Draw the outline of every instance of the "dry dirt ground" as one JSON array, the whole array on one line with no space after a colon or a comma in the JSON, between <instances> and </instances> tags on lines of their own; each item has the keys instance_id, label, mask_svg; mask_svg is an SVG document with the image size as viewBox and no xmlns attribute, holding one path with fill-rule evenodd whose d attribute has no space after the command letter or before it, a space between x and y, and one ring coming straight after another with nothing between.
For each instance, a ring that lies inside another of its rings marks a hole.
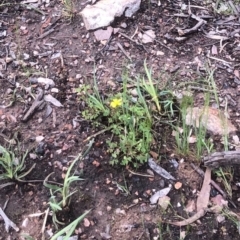
<instances>
[{"instance_id":1,"label":"dry dirt ground","mask_svg":"<svg viewBox=\"0 0 240 240\"><path fill-rule=\"evenodd\" d=\"M63 13L64 5L58 0L40 4L37 9L27 8L28 3L19 6L19 1L12 1L13 5L4 5L8 1L0 0L0 142L2 146L9 147L22 153L28 149L30 153L26 159L26 170L36 163L34 170L24 178L25 182L16 182L12 185L1 188L0 197L0 206L11 220L21 229L18 233L12 229L7 233L4 226L4 221L0 221L0 239L24 239L20 234L25 233L35 239L50 239L51 232L57 233L49 213L43 235L41 231L44 220L44 215L29 218L29 214L42 213L47 209L50 195L49 190L40 182L53 172L49 180L62 183L68 165L86 144L85 139L96 131L81 116L82 104L75 89L85 84L92 85L94 71L101 92L118 91L121 87L121 77L124 69L128 70L129 77L133 79L139 74L144 74L143 64L145 59L148 66L152 68L153 77L164 83L165 79L160 77L162 72L167 73L169 86L173 89L186 83L192 83L196 105L203 103L204 93L199 85L194 89L196 79L207 76L206 65L215 70L214 77L217 86L221 108L227 107L230 120L239 129L240 100L239 95L239 53L240 49L239 26L240 5L238 1L230 1L236 9L219 13L212 8L215 1L191 1L189 8L188 1L142 1L140 10L131 18L118 18L111 26L117 30L108 41L97 41L93 31L87 32L79 13L89 1L73 0L72 19L66 17ZM152 149L162 157L159 164L172 174L183 186L179 189L172 188L168 195L170 199L170 207L163 211L159 205L150 205L149 198L154 192L175 183L158 176L148 177L133 174L123 167L109 165L109 156L105 142L110 136L107 132L97 136L89 154L76 167L76 173L84 179L72 185L77 191L72 197L70 205L57 216L66 226L86 211L92 209L83 221L77 225L75 232L77 239L112 239L116 240L159 239L240 239L237 222L223 214L221 222L214 213L209 213L192 224L181 227L171 225L166 222L193 216L189 204L196 200L202 185L202 178L189 164L195 159L177 155L175 149L174 137L170 137L172 130L169 125L159 123L156 132L155 143ZM55 106L51 103L45 103L43 109L35 112L27 121L23 121L26 112L35 100L31 97L39 92L40 87L45 95L52 94L63 106ZM232 168L232 177L229 181L232 191L232 203L228 205L232 211L238 213L240 192L237 184L240 180L239 166ZM199 22L190 13L197 15L206 22L194 31L184 36L179 35L179 29L190 29ZM154 41L144 44L139 39L139 34L152 29L156 36ZM149 174L149 168L146 164L139 168L132 170L143 175ZM56 85L39 83L35 80L40 77L52 79ZM217 151L223 151L223 146L220 142L220 137L213 138ZM120 191L115 182L128 187L129 194ZM169 160L174 159L180 164L176 170ZM217 196L216 190L212 189L211 196ZM200 161L195 163L205 171ZM119 44L124 49L125 53L120 49ZM37 183L31 180L42 180ZM185 210L188 205L189 213Z\"/></svg>"}]
</instances>

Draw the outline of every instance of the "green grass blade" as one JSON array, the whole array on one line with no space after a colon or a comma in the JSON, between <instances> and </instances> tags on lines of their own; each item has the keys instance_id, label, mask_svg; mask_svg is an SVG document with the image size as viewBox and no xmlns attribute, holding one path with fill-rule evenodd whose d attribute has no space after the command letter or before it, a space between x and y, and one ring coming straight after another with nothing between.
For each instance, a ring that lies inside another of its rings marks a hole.
<instances>
[{"instance_id":1,"label":"green grass blade","mask_svg":"<svg viewBox=\"0 0 240 240\"><path fill-rule=\"evenodd\" d=\"M81 215L80 217L75 220L70 224L63 229L61 230L50 239L53 240L57 240L58 237L66 233L67 233L65 237L62 239L66 240L70 239L69 238L72 234L76 227L84 218L91 210L88 210L88 211Z\"/></svg>"}]
</instances>

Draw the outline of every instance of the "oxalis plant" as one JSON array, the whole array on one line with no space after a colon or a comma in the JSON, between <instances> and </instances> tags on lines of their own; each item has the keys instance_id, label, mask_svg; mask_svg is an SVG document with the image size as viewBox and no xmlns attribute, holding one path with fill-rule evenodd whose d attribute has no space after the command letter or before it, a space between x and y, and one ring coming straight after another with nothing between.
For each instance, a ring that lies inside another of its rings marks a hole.
<instances>
[{"instance_id":1,"label":"oxalis plant","mask_svg":"<svg viewBox=\"0 0 240 240\"><path fill-rule=\"evenodd\" d=\"M139 77L136 82L134 87L135 87L137 97L133 97L129 92L127 84L130 80L126 73L123 77L123 83L122 90L116 94L111 94L106 97L101 96L95 78L94 81L93 94L86 94L84 100L87 104L86 110L82 111L82 116L97 126L103 128L103 130L99 132L108 131L111 133L106 141L108 147L108 151L111 155L110 164L115 165L113 164L127 165L131 163L136 167L147 161L151 142L153 137L151 131L153 124L152 110L154 105L154 114L160 114L161 108L161 104L159 100L160 92L155 86L155 84L151 77L151 71L149 71L145 63L144 65L147 79Z\"/></svg>"},{"instance_id":2,"label":"oxalis plant","mask_svg":"<svg viewBox=\"0 0 240 240\"><path fill-rule=\"evenodd\" d=\"M114 165L115 164L127 165L132 162L135 166L146 161L149 150L149 148L152 138L151 130L152 124L151 116L146 104L139 100L135 102L133 101L131 96L127 93L126 84L123 84L123 91L104 100L100 99L99 93L94 95L89 95L87 99L86 99L88 107L83 113L84 118L93 121L96 125L100 125L111 132L111 135L106 142L108 146L108 150L111 155L111 159L110 163ZM138 88L138 93L140 93Z\"/></svg>"}]
</instances>

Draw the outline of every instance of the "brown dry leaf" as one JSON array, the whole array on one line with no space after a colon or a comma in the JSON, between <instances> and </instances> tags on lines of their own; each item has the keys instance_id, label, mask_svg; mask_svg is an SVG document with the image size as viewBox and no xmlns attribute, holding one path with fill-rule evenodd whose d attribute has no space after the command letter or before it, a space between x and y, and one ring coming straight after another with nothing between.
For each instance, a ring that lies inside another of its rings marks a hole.
<instances>
[{"instance_id":1,"label":"brown dry leaf","mask_svg":"<svg viewBox=\"0 0 240 240\"><path fill-rule=\"evenodd\" d=\"M211 179L211 169L209 168L207 168L205 174L203 183L202 188L199 194L197 201L197 209L198 213L201 209L206 209L208 206L210 194L210 189L211 189L210 185Z\"/></svg>"},{"instance_id":2,"label":"brown dry leaf","mask_svg":"<svg viewBox=\"0 0 240 240\"><path fill-rule=\"evenodd\" d=\"M174 186L176 190L177 188L177 190L180 189L182 187L182 183L180 182L176 182Z\"/></svg>"},{"instance_id":3,"label":"brown dry leaf","mask_svg":"<svg viewBox=\"0 0 240 240\"><path fill-rule=\"evenodd\" d=\"M152 151L149 152L152 157L152 158L157 159L158 159L158 155L159 156L156 152Z\"/></svg>"}]
</instances>

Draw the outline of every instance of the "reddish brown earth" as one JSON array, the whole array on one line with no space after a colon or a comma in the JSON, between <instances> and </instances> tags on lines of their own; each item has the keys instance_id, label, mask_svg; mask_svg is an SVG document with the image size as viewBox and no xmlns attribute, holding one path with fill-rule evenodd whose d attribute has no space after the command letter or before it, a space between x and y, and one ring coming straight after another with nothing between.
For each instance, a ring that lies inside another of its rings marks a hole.
<instances>
[{"instance_id":1,"label":"reddish brown earth","mask_svg":"<svg viewBox=\"0 0 240 240\"><path fill-rule=\"evenodd\" d=\"M188 14L188 10L181 10L180 3L185 1L161 1L161 7L155 1L143 1L140 10L131 18L120 17L111 25L130 37L137 31L137 35L131 41L119 33L113 34L106 47L95 39L93 32L86 31L79 12L84 8L87 2L74 1L74 15L71 21L61 16L63 5L57 0L48 5L44 4L39 8L44 12L45 17L38 12L18 5L0 7L0 119L0 144L8 148L10 139L16 140L11 150L18 150L19 155L27 150L34 154L26 158L26 169L37 163L32 172L25 178L25 182L17 182L1 189L0 200L1 209L8 200L4 213L20 228L20 232L15 232L12 228L7 234L3 221L0 221L0 239L23 239L20 233L26 233L34 239L42 239L41 230L44 216L30 218L29 214L44 212L48 207L47 203L50 196L49 190L44 187L42 182L35 182L31 180L43 180L53 171L50 181L63 182L64 170L86 144L85 140L97 130L81 117L81 112L84 108L75 89L84 84L93 84L93 70L101 93L118 92L121 87L121 78L124 68L128 69L129 77L133 79L139 74L144 74L143 65L145 58L148 66L152 68L154 78L159 79L159 83L165 83L167 75L169 88L173 90L207 76L206 63L215 70L214 75L222 109L227 104L230 120L238 130L240 105L239 90L239 48L238 23L239 15L235 15L236 19L227 24L218 25L218 21L225 20L228 16L214 12L208 1L194 1L191 12L199 16L206 16L207 23L197 31L186 36L184 40L178 41L178 28L187 29L195 25L197 21L189 17L179 17L175 14ZM155 127L155 143L152 147L152 151L156 152L162 157L158 163L173 175L183 186L178 190L173 187L169 194L171 204L165 212L157 205L150 205L149 198L153 193L174 183L155 174L152 178L132 174L124 167L110 166L108 150L105 142L111 135L107 132L96 137L89 154L75 168L76 172L83 180L73 184L72 188L78 190L73 196L70 205L59 214L59 219L67 225L87 210L92 209L84 221L79 224L75 232L79 239L107 239L108 234L100 235L109 231L109 239L119 240L158 239L181 239L179 234L185 232L185 239L239 239L238 229L233 221L226 217L221 223L217 221L215 214L209 213L191 225L179 228L165 222L188 217L192 214L183 210L191 200L196 200L202 184L202 178L189 165L193 161L205 170L201 163L192 157L187 157L176 154L176 144L169 125L159 122ZM39 87L43 89L45 94L52 94L64 107L58 107L48 104L40 111L34 113L26 123L22 121L26 109L30 107L33 101L31 95L25 90L31 86L32 93L36 94ZM238 184L240 179L239 166L234 166L233 171L233 178L230 183L232 187L232 201L236 208L229 204L231 210L238 213L240 194ZM138 33L151 29L156 33L156 41L146 44L136 44ZM52 92L51 88L33 81L38 75L52 79L58 92ZM204 101L204 95L201 89L195 89L195 106L200 106ZM221 45L219 40L205 37L211 31L215 31L215 35L230 36ZM117 188L116 182L125 186L125 181L130 192L127 196ZM216 151L223 151L223 146L220 142L220 137L213 137ZM48 216L45 230L56 231L50 215ZM149 166L145 165L133 171L144 175L148 174ZM117 42L121 44L132 60L131 62L117 46ZM170 164L169 159L176 159L180 165L177 170ZM45 37L39 38L46 30L46 26L55 31ZM40 144L36 142L36 136L44 136ZM219 54L213 55L213 45L217 48ZM22 226L23 220L29 219L27 226ZM216 190L212 189L211 196L216 196ZM56 53L61 53L61 57L54 58ZM207 57L209 53L218 60ZM52 109L47 117L47 107ZM120 27L126 22L126 28ZM51 239L46 233L45 239ZM164 77L159 76L164 72Z\"/></svg>"}]
</instances>

